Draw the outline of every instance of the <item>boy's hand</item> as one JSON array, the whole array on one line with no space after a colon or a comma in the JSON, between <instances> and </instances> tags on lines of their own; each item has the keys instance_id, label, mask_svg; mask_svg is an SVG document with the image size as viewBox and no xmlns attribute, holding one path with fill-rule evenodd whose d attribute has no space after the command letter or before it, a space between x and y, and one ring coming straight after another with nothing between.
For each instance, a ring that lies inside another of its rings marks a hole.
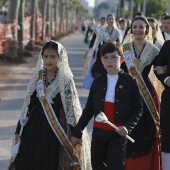
<instances>
[{"instance_id":1,"label":"boy's hand","mask_svg":"<svg viewBox=\"0 0 170 170\"><path fill-rule=\"evenodd\" d=\"M82 145L82 140L73 136L71 136L71 142L73 147L77 147L75 146L79 144Z\"/></svg>"},{"instance_id":2,"label":"boy's hand","mask_svg":"<svg viewBox=\"0 0 170 170\"><path fill-rule=\"evenodd\" d=\"M128 134L128 129L127 131L126 127L122 126L117 127L120 129L117 131L116 131L119 135L124 136Z\"/></svg>"}]
</instances>

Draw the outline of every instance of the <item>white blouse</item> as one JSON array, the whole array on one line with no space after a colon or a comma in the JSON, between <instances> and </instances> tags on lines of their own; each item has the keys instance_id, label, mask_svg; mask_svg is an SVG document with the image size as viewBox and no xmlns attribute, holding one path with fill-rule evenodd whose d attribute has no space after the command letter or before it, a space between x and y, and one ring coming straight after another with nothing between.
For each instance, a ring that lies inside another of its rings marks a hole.
<instances>
[{"instance_id":1,"label":"white blouse","mask_svg":"<svg viewBox=\"0 0 170 170\"><path fill-rule=\"evenodd\" d=\"M107 73L107 89L105 99L105 101L113 103L115 103L115 90L118 79L118 74L114 75L108 75Z\"/></svg>"}]
</instances>

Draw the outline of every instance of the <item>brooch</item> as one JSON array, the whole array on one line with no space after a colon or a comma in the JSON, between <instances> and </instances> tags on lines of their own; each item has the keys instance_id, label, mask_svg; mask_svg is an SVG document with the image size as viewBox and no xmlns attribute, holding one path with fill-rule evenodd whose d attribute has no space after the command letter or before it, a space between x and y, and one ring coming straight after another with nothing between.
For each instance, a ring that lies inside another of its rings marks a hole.
<instances>
[{"instance_id":1,"label":"brooch","mask_svg":"<svg viewBox=\"0 0 170 170\"><path fill-rule=\"evenodd\" d=\"M122 89L123 87L123 85L119 85L119 88Z\"/></svg>"}]
</instances>

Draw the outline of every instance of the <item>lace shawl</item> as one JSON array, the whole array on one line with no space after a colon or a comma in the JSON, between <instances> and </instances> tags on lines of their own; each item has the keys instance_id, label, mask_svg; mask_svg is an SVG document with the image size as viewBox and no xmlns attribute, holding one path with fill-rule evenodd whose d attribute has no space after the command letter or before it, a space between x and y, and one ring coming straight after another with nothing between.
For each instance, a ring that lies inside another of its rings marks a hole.
<instances>
[{"instance_id":1,"label":"lace shawl","mask_svg":"<svg viewBox=\"0 0 170 170\"><path fill-rule=\"evenodd\" d=\"M108 42L108 40L112 41L113 42L117 40L117 39L121 40L119 41L122 42L122 36L120 31L117 27L113 27L113 31L110 35L107 29L107 25L103 25L105 26L102 26L97 34L97 37L95 43L95 47L99 47L98 46L101 41Z\"/></svg>"},{"instance_id":2,"label":"lace shawl","mask_svg":"<svg viewBox=\"0 0 170 170\"><path fill-rule=\"evenodd\" d=\"M130 43L131 55L131 57L133 61L134 65L138 70L141 74L142 72L147 65L151 64L155 57L159 54L159 50L156 46L152 44L147 42L141 54L140 59L137 59L135 56L134 48L133 47L132 43ZM139 62L136 62L137 61ZM138 63L140 64L137 64Z\"/></svg>"}]
</instances>

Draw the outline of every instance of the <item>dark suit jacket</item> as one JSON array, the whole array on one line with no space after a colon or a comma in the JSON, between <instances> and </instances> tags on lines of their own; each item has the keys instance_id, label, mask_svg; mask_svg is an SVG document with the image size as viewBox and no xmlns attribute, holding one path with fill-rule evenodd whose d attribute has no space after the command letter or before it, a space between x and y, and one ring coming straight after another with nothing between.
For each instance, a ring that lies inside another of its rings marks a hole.
<instances>
[{"instance_id":1,"label":"dark suit jacket","mask_svg":"<svg viewBox=\"0 0 170 170\"><path fill-rule=\"evenodd\" d=\"M164 32L162 32L163 37L165 41L166 41Z\"/></svg>"},{"instance_id":2,"label":"dark suit jacket","mask_svg":"<svg viewBox=\"0 0 170 170\"><path fill-rule=\"evenodd\" d=\"M117 75L119 75L118 81L115 90L115 115L114 113L116 123L120 122L124 122L123 127L124 125L127 129L129 134L137 123L141 116L143 111L142 105L142 101L138 87L135 79L134 79L128 74L121 72ZM83 129L85 128L93 116L96 117L99 112L104 110L105 94L106 96L107 86L107 75L103 75L96 79L93 83L91 87L86 105L81 116L77 125L74 129L72 133L72 136L74 136L78 138L81 138Z\"/></svg>"},{"instance_id":3,"label":"dark suit jacket","mask_svg":"<svg viewBox=\"0 0 170 170\"><path fill-rule=\"evenodd\" d=\"M156 74L156 75L158 78L162 83L167 90L170 90L170 87L169 87L165 84L164 83L165 78L169 76L170 76L170 40L167 41L166 40L163 46L160 51L155 64L157 66L165 66L166 64L167 68L167 73L161 74Z\"/></svg>"}]
</instances>

